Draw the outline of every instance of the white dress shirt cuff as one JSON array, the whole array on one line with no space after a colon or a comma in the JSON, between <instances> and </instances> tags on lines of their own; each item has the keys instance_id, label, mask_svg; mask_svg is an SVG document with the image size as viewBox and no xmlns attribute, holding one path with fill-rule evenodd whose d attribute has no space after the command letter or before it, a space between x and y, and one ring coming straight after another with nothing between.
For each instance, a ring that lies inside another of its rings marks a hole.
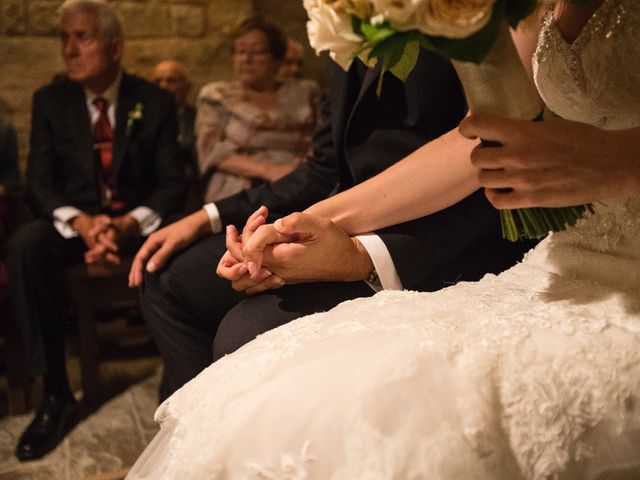
<instances>
[{"instance_id":1,"label":"white dress shirt cuff","mask_svg":"<svg viewBox=\"0 0 640 480\"><path fill-rule=\"evenodd\" d=\"M403 287L390 254L386 246L380 237L375 234L365 234L356 236L369 255L376 270L383 290L402 290ZM378 289L371 285L374 290Z\"/></svg>"},{"instance_id":2,"label":"white dress shirt cuff","mask_svg":"<svg viewBox=\"0 0 640 480\"><path fill-rule=\"evenodd\" d=\"M62 237L68 239L78 236L78 232L74 230L68 222L76 216L83 214L83 212L72 206L63 206L55 209L52 214L54 219L53 223L55 228Z\"/></svg>"},{"instance_id":3,"label":"white dress shirt cuff","mask_svg":"<svg viewBox=\"0 0 640 480\"><path fill-rule=\"evenodd\" d=\"M211 202L204 205L203 207L208 215L211 227L213 233L218 233L222 231L222 224L220 214L218 209L215 203Z\"/></svg>"},{"instance_id":4,"label":"white dress shirt cuff","mask_svg":"<svg viewBox=\"0 0 640 480\"><path fill-rule=\"evenodd\" d=\"M139 206L130 211L128 214L138 222L140 233L143 236L147 236L154 232L160 225L162 220L161 216L156 211L144 206Z\"/></svg>"}]
</instances>

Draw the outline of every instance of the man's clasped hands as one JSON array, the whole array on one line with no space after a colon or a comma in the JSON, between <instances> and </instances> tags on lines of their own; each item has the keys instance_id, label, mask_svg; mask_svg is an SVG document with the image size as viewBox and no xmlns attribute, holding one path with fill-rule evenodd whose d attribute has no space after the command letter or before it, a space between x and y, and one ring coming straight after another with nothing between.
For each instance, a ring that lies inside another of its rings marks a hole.
<instances>
[{"instance_id":1,"label":"man's clasped hands","mask_svg":"<svg viewBox=\"0 0 640 480\"><path fill-rule=\"evenodd\" d=\"M278 220L271 224L266 224L268 209L262 206L248 218L241 235L234 226L227 226L226 239L227 250L218 263L217 274L231 282L234 289L252 294L282 287L286 284L323 281L356 281L366 279L373 266L371 259L359 240L348 235L330 220L322 217L305 213L294 213Z\"/></svg>"},{"instance_id":2,"label":"man's clasped hands","mask_svg":"<svg viewBox=\"0 0 640 480\"><path fill-rule=\"evenodd\" d=\"M76 230L87 246L88 250L84 254L85 264L91 264L104 263L119 264L121 260L120 250L124 242L138 232L139 228L138 222L131 215L125 215L113 217L104 214L94 215L80 214L71 220L71 226Z\"/></svg>"}]
</instances>

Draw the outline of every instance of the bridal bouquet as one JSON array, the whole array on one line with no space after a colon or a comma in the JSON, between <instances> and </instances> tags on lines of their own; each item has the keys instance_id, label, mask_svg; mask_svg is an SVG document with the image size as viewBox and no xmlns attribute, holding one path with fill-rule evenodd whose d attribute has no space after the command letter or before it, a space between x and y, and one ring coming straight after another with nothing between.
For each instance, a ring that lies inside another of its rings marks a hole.
<instances>
[{"instance_id":1,"label":"bridal bouquet","mask_svg":"<svg viewBox=\"0 0 640 480\"><path fill-rule=\"evenodd\" d=\"M307 26L310 43L316 52L329 51L331 57L346 71L356 56L371 68L380 62L381 68L377 90L380 95L384 72L388 71L404 81L415 66L421 48L434 50L451 59L462 82L471 112L528 120L540 119L543 107L531 80L525 72L509 35L508 26L514 27L535 9L538 0L303 0L309 19ZM501 210L503 236L511 240L523 238L539 238L551 231L562 230L573 224L590 206L578 206L563 208L535 208L512 210ZM589 0L570 0L574 2L585 2Z\"/></svg>"}]
</instances>

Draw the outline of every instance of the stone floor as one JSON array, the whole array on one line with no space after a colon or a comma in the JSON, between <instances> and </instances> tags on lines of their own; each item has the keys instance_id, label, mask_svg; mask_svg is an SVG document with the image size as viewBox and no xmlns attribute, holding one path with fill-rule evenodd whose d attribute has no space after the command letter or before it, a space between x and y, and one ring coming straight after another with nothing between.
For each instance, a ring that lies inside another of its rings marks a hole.
<instances>
[{"instance_id":1,"label":"stone floor","mask_svg":"<svg viewBox=\"0 0 640 480\"><path fill-rule=\"evenodd\" d=\"M111 342L101 345L101 356L100 375L106 401L95 411L85 413L85 417L55 450L40 460L23 463L18 462L13 453L18 437L31 419L32 413L0 418L0 480L84 480L104 478L119 478L113 472L124 472L130 467L157 430L153 417L157 402L157 393L160 376L160 360L144 329L141 327L126 335L126 344ZM78 360L70 347L68 366L71 386L78 399L82 397ZM34 405L38 402L39 389L37 383L33 388L32 396ZM119 326L110 324L109 329L118 330ZM1 411L6 412L6 405L0 405ZM0 394L3 398L2 385L0 380Z\"/></svg>"}]
</instances>

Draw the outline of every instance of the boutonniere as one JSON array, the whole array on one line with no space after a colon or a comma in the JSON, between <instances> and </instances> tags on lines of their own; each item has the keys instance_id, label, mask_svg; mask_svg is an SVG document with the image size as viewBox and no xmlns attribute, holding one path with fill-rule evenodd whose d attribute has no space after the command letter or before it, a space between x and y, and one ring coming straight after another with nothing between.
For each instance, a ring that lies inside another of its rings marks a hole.
<instances>
[{"instance_id":1,"label":"boutonniere","mask_svg":"<svg viewBox=\"0 0 640 480\"><path fill-rule=\"evenodd\" d=\"M138 123L143 120L144 116L143 111L144 107L142 103L138 102L131 111L128 112L128 116L126 128L126 136L131 136L134 126Z\"/></svg>"}]
</instances>

